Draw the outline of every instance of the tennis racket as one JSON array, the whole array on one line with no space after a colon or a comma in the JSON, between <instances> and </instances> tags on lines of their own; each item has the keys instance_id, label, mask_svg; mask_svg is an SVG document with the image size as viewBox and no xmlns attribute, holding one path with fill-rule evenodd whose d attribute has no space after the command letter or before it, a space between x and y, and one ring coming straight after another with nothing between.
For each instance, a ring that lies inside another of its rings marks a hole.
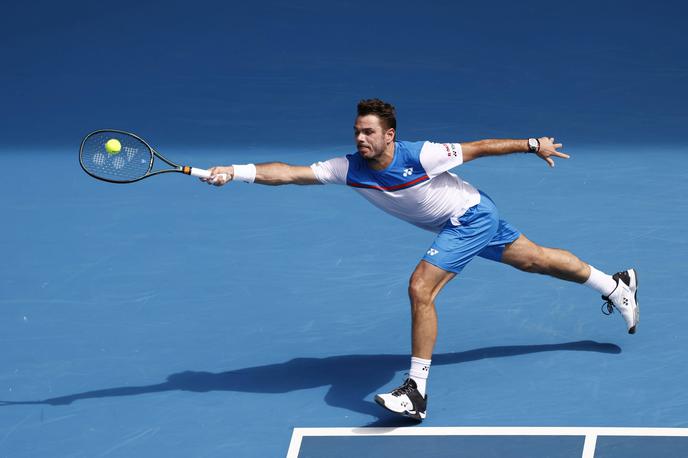
<instances>
[{"instance_id":1,"label":"tennis racket","mask_svg":"<svg viewBox=\"0 0 688 458\"><path fill-rule=\"evenodd\" d=\"M172 172L181 173L205 179L210 178L211 174L208 170L178 165L169 160L153 149L148 143L138 136L124 131L106 129L95 131L87 135L81 143L79 154L80 165L87 174L97 179L112 183L133 183L151 176ZM172 168L153 170L156 157Z\"/></svg>"}]
</instances>

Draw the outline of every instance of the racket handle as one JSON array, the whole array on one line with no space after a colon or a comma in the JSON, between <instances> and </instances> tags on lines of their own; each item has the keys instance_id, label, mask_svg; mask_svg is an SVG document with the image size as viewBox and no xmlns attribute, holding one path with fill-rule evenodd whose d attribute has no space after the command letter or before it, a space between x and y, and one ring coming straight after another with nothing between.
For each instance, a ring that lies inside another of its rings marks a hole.
<instances>
[{"instance_id":1,"label":"racket handle","mask_svg":"<svg viewBox=\"0 0 688 458\"><path fill-rule=\"evenodd\" d=\"M209 170L196 168L186 166L181 170L186 174L201 178L206 179L210 178L212 174ZM216 174L215 178L216 177L226 181L228 177L226 173ZM210 180L209 183L214 183L215 180Z\"/></svg>"},{"instance_id":2,"label":"racket handle","mask_svg":"<svg viewBox=\"0 0 688 458\"><path fill-rule=\"evenodd\" d=\"M198 168L190 167L188 169L188 173L189 175L201 178L208 178L211 176L211 172L208 170Z\"/></svg>"}]
</instances>

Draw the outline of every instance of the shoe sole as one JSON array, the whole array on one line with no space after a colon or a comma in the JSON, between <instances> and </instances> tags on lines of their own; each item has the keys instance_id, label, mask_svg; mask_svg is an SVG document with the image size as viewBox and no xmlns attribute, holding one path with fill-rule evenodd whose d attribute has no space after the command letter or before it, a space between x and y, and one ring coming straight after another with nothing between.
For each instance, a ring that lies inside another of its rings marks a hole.
<instances>
[{"instance_id":1,"label":"shoe sole","mask_svg":"<svg viewBox=\"0 0 688 458\"><path fill-rule=\"evenodd\" d=\"M630 269L633 273L635 284L634 300L636 305L634 312L634 324L628 331L629 334L635 334L636 330L636 327L639 322L639 303L637 299L637 292L639 283L637 271L634 269Z\"/></svg>"},{"instance_id":2,"label":"shoe sole","mask_svg":"<svg viewBox=\"0 0 688 458\"><path fill-rule=\"evenodd\" d=\"M386 406L384 401L381 397L376 395L374 399L376 403L384 408L389 411L399 415L421 421L426 418L426 413L424 412L410 413L409 411L399 412L390 409Z\"/></svg>"}]
</instances>

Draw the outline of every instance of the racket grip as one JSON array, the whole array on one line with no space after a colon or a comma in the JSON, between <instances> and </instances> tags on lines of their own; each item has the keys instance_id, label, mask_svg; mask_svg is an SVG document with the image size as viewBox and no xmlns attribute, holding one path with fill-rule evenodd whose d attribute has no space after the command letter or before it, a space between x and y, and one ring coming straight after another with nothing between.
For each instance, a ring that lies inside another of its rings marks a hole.
<instances>
[{"instance_id":1,"label":"racket grip","mask_svg":"<svg viewBox=\"0 0 688 458\"><path fill-rule=\"evenodd\" d=\"M189 175L201 178L208 178L211 176L211 172L208 170L198 168L190 167L189 170Z\"/></svg>"}]
</instances>

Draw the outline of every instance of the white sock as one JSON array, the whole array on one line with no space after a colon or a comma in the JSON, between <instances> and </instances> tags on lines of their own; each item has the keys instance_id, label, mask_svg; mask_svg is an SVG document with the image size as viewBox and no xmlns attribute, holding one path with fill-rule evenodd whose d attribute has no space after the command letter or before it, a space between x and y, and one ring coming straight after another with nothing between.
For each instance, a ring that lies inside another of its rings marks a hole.
<instances>
[{"instance_id":1,"label":"white sock","mask_svg":"<svg viewBox=\"0 0 688 458\"><path fill-rule=\"evenodd\" d=\"M605 273L598 270L592 266L588 266L590 267L590 276L584 285L589 287L597 291L604 296L609 296L613 292L617 285L616 281L609 275Z\"/></svg>"},{"instance_id":2,"label":"white sock","mask_svg":"<svg viewBox=\"0 0 688 458\"><path fill-rule=\"evenodd\" d=\"M409 376L415 381L419 391L422 396L425 396L427 379L429 374L429 369L431 364L431 360L421 359L423 358L411 357L411 367L409 371Z\"/></svg>"}]
</instances>

